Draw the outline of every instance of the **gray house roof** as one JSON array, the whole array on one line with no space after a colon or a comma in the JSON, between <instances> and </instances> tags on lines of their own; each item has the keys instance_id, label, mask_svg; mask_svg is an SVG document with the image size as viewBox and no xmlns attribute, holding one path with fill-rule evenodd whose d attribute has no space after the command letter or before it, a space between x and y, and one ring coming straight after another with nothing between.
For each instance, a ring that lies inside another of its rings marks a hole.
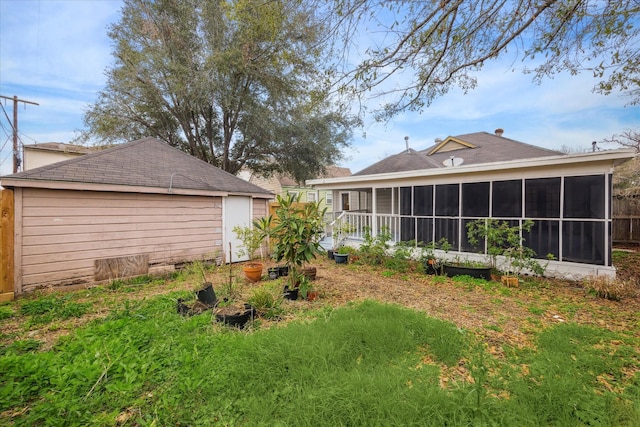
<instances>
[{"instance_id":1,"label":"gray house roof","mask_svg":"<svg viewBox=\"0 0 640 427\"><path fill-rule=\"evenodd\" d=\"M209 191L217 191L238 194L263 194L271 197L270 192L172 147L157 139L148 137L82 156L11 175L2 176L2 186L21 186L20 183L35 182L77 183L156 188L171 190L178 189Z\"/></svg>"},{"instance_id":2,"label":"gray house roof","mask_svg":"<svg viewBox=\"0 0 640 427\"><path fill-rule=\"evenodd\" d=\"M395 155L390 156L354 174L358 176L438 168L446 168L444 162L454 158L462 159L462 164L466 165L479 164L561 155L561 152L538 147L503 137L499 134L492 134L485 132L476 132L447 138L426 149L419 151L409 149Z\"/></svg>"}]
</instances>

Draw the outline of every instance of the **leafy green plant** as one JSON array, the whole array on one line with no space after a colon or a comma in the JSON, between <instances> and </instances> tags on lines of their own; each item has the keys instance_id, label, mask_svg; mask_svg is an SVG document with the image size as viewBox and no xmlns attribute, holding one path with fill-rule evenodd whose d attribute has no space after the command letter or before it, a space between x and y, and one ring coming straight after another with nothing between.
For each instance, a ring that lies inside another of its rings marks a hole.
<instances>
[{"instance_id":1,"label":"leafy green plant","mask_svg":"<svg viewBox=\"0 0 640 427\"><path fill-rule=\"evenodd\" d=\"M299 195L288 193L286 197L276 196L277 206L271 227L261 230L261 237L268 237L274 241L273 254L276 262L285 261L289 267L289 273L290 287L295 287L299 280L301 275L300 271L302 267L324 251L320 244L321 237L324 232L323 220L327 208L321 209L318 202L299 203Z\"/></svg>"},{"instance_id":2,"label":"leafy green plant","mask_svg":"<svg viewBox=\"0 0 640 427\"><path fill-rule=\"evenodd\" d=\"M383 226L375 237L371 233L371 229L368 227L364 229L364 238L363 242L359 248L361 259L365 264L374 265L381 264L388 255L388 251L390 247L390 242L392 239L391 233L389 227Z\"/></svg>"},{"instance_id":3,"label":"leafy green plant","mask_svg":"<svg viewBox=\"0 0 640 427\"><path fill-rule=\"evenodd\" d=\"M13 308L9 305L0 305L0 320L1 320L7 319L13 317L15 313L14 312Z\"/></svg>"},{"instance_id":4,"label":"leafy green plant","mask_svg":"<svg viewBox=\"0 0 640 427\"><path fill-rule=\"evenodd\" d=\"M336 253L344 255L349 255L356 254L360 251L358 249L352 246L346 245L342 245L344 246L340 246L336 252Z\"/></svg>"},{"instance_id":5,"label":"leafy green plant","mask_svg":"<svg viewBox=\"0 0 640 427\"><path fill-rule=\"evenodd\" d=\"M492 218L485 218L467 223L467 236L470 243L475 246L483 246L480 251L486 255L493 271L499 272L498 257L503 256L509 273L519 276L524 270L528 270L537 275L543 275L547 265L536 259L536 251L524 245L523 232L530 232L535 223L531 220L523 220L520 225L512 226L509 222ZM546 258L551 259L554 258L550 253Z\"/></svg>"},{"instance_id":6,"label":"leafy green plant","mask_svg":"<svg viewBox=\"0 0 640 427\"><path fill-rule=\"evenodd\" d=\"M247 256L251 260L255 259L258 252L260 259L264 259L266 249L263 244L266 238L263 227L268 227L269 223L258 222L257 224L250 227L246 226L242 227L237 225L232 230L242 243L242 247L237 249L238 256Z\"/></svg>"},{"instance_id":7,"label":"leafy green plant","mask_svg":"<svg viewBox=\"0 0 640 427\"><path fill-rule=\"evenodd\" d=\"M282 293L281 289L276 290L271 286L262 286L253 288L250 296L247 301L254 307L259 315L267 319L275 319L280 317L284 312L282 305Z\"/></svg>"}]
</instances>

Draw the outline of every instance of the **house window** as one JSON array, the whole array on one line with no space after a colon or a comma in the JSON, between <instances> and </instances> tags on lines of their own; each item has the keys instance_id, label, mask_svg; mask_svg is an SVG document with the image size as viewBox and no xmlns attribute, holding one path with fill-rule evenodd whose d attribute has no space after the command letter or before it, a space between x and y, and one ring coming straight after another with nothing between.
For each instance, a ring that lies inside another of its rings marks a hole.
<instances>
[{"instance_id":1,"label":"house window","mask_svg":"<svg viewBox=\"0 0 640 427\"><path fill-rule=\"evenodd\" d=\"M435 213L439 216L459 216L459 184L448 184L446 185L436 185L436 200Z\"/></svg>"},{"instance_id":2,"label":"house window","mask_svg":"<svg viewBox=\"0 0 640 427\"><path fill-rule=\"evenodd\" d=\"M332 205L333 203L333 194L330 190L329 192L326 192L325 199L326 204L328 205Z\"/></svg>"},{"instance_id":3,"label":"house window","mask_svg":"<svg viewBox=\"0 0 640 427\"><path fill-rule=\"evenodd\" d=\"M605 223L600 221L565 221L562 225L563 244L562 245L562 261L580 262L604 265L604 231Z\"/></svg>"},{"instance_id":4,"label":"house window","mask_svg":"<svg viewBox=\"0 0 640 427\"><path fill-rule=\"evenodd\" d=\"M316 202L317 200L316 193L314 192L307 192L306 194L307 202Z\"/></svg>"},{"instance_id":5,"label":"house window","mask_svg":"<svg viewBox=\"0 0 640 427\"><path fill-rule=\"evenodd\" d=\"M559 259L559 221L543 220L534 221L534 225L529 233L525 232L523 233L524 245L530 248L536 252L536 257L542 259L547 257L547 254L552 254L555 259Z\"/></svg>"},{"instance_id":6,"label":"house window","mask_svg":"<svg viewBox=\"0 0 640 427\"><path fill-rule=\"evenodd\" d=\"M459 234L458 223L459 223L458 219L440 218L435 218L435 235L434 240L438 241L444 238L452 245L451 250L458 251L458 241Z\"/></svg>"},{"instance_id":7,"label":"house window","mask_svg":"<svg viewBox=\"0 0 640 427\"><path fill-rule=\"evenodd\" d=\"M415 239L415 218L411 217L400 217L400 226L401 230L400 240L405 242L410 241Z\"/></svg>"},{"instance_id":8,"label":"house window","mask_svg":"<svg viewBox=\"0 0 640 427\"><path fill-rule=\"evenodd\" d=\"M287 193L289 195L291 195L297 197L299 196L299 191L288 190Z\"/></svg>"},{"instance_id":9,"label":"house window","mask_svg":"<svg viewBox=\"0 0 640 427\"><path fill-rule=\"evenodd\" d=\"M433 224L433 218L416 218L416 234L415 238L418 243L427 244L433 241L433 230L432 232Z\"/></svg>"},{"instance_id":10,"label":"house window","mask_svg":"<svg viewBox=\"0 0 640 427\"><path fill-rule=\"evenodd\" d=\"M482 182L478 183L466 183L462 185L462 215L466 217L488 217L489 213L489 194L490 186L489 182Z\"/></svg>"},{"instance_id":11,"label":"house window","mask_svg":"<svg viewBox=\"0 0 640 427\"><path fill-rule=\"evenodd\" d=\"M400 187L400 215L412 215L412 187ZM407 239L410 240L412 239Z\"/></svg>"},{"instance_id":12,"label":"house window","mask_svg":"<svg viewBox=\"0 0 640 427\"><path fill-rule=\"evenodd\" d=\"M492 199L492 216L497 218L514 217L522 217L522 180L509 180L507 181L497 181L493 182Z\"/></svg>"},{"instance_id":13,"label":"house window","mask_svg":"<svg viewBox=\"0 0 640 427\"><path fill-rule=\"evenodd\" d=\"M564 200L564 218L580 218L605 219L605 199L604 194L605 182L604 175L598 175L594 176L565 177Z\"/></svg>"},{"instance_id":14,"label":"house window","mask_svg":"<svg viewBox=\"0 0 640 427\"><path fill-rule=\"evenodd\" d=\"M433 186L430 185L426 186L418 186L414 187L413 211L415 216L429 216L433 215Z\"/></svg>"},{"instance_id":15,"label":"house window","mask_svg":"<svg viewBox=\"0 0 640 427\"><path fill-rule=\"evenodd\" d=\"M528 218L560 218L560 194L561 178L545 178L543 179L529 179L525 181L525 213Z\"/></svg>"},{"instance_id":16,"label":"house window","mask_svg":"<svg viewBox=\"0 0 640 427\"><path fill-rule=\"evenodd\" d=\"M350 210L349 199L349 193L341 193L342 210L345 211L346 211Z\"/></svg>"}]
</instances>

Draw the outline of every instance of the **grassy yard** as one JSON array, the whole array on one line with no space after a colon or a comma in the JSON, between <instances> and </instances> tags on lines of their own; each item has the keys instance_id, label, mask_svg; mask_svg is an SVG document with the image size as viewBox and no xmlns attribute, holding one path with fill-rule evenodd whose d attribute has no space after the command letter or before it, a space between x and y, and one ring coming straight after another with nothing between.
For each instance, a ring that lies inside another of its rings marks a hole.
<instances>
[{"instance_id":1,"label":"grassy yard","mask_svg":"<svg viewBox=\"0 0 640 427\"><path fill-rule=\"evenodd\" d=\"M371 425L640 426L640 305L637 296L614 301L596 297L597 292L584 284L528 279L517 290L481 280L426 276L411 266L389 263L375 267L354 265L340 266L318 259L320 299L313 302L273 300L265 318L260 318L244 330L232 330L217 323L210 311L187 318L176 314L177 298L193 298L193 290L201 280L194 268L163 279L144 278L70 293L45 292L0 305L0 425L280 425L284 426ZM233 292L248 300L279 294L282 283L274 280L251 285L234 280ZM215 267L205 273L221 297L228 293L229 270Z\"/></svg>"}]
</instances>

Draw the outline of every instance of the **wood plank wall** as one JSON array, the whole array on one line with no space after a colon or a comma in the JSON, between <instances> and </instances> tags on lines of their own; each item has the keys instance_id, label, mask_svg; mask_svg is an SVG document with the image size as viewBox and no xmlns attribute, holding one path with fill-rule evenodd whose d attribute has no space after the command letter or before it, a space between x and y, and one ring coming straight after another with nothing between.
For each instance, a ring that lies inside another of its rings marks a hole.
<instances>
[{"instance_id":1,"label":"wood plank wall","mask_svg":"<svg viewBox=\"0 0 640 427\"><path fill-rule=\"evenodd\" d=\"M13 190L2 190L0 193L0 284L0 302L14 299L14 205Z\"/></svg>"},{"instance_id":2,"label":"wood plank wall","mask_svg":"<svg viewBox=\"0 0 640 427\"><path fill-rule=\"evenodd\" d=\"M222 198L191 196L34 189L24 189L22 201L21 259L21 292L27 292L41 287L79 285L93 283L96 260L112 258L148 255L150 268L155 268L198 259L213 259L221 255L222 247Z\"/></svg>"}]
</instances>

